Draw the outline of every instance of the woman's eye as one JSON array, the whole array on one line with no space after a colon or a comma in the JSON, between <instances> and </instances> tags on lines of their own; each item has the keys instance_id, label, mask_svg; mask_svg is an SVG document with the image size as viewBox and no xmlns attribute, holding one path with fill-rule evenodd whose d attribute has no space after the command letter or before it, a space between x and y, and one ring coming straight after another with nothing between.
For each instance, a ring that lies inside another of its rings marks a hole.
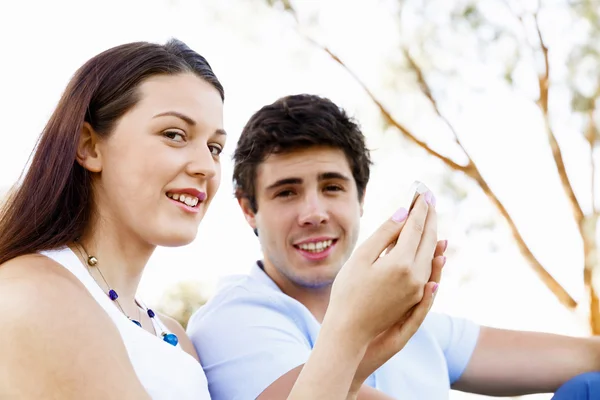
<instances>
[{"instance_id":1,"label":"woman's eye","mask_svg":"<svg viewBox=\"0 0 600 400\"><path fill-rule=\"evenodd\" d=\"M164 136L173 141L178 142L184 142L185 140L184 134L178 131L167 131L163 133Z\"/></svg>"},{"instance_id":2,"label":"woman's eye","mask_svg":"<svg viewBox=\"0 0 600 400\"><path fill-rule=\"evenodd\" d=\"M210 150L212 155L217 156L219 156L223 150L223 149L220 145L214 144L210 145L209 146Z\"/></svg>"}]
</instances>

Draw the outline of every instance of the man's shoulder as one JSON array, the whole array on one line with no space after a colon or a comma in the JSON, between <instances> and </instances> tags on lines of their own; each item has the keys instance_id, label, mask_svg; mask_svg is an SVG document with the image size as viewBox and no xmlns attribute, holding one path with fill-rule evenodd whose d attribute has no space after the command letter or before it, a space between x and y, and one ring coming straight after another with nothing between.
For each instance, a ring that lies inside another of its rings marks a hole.
<instances>
[{"instance_id":1,"label":"man's shoulder","mask_svg":"<svg viewBox=\"0 0 600 400\"><path fill-rule=\"evenodd\" d=\"M249 275L235 275L222 280L216 292L207 303L198 309L191 317L188 325L193 329L199 329L203 327L218 325L219 321L227 319L230 326L235 325L236 321L239 323L251 316L256 315L277 313L283 315L288 315L288 303L293 300L284 294L266 285L262 282ZM236 319L231 320L232 316Z\"/></svg>"},{"instance_id":2,"label":"man's shoulder","mask_svg":"<svg viewBox=\"0 0 600 400\"><path fill-rule=\"evenodd\" d=\"M257 304L265 303L269 304L274 302L279 303L285 302L292 299L277 290L267 285L263 282L250 275L232 275L221 280L214 295L199 311L206 313L222 307L226 307L238 305Z\"/></svg>"},{"instance_id":3,"label":"man's shoulder","mask_svg":"<svg viewBox=\"0 0 600 400\"><path fill-rule=\"evenodd\" d=\"M217 399L225 399L255 398L267 387L279 377L288 371L304 363L311 353L311 342L304 326L305 320L297 301L285 295L271 282L254 271L254 276L232 276L223 281L214 296L192 316L188 325L187 332L197 351L211 388L211 395Z\"/></svg>"}]
</instances>

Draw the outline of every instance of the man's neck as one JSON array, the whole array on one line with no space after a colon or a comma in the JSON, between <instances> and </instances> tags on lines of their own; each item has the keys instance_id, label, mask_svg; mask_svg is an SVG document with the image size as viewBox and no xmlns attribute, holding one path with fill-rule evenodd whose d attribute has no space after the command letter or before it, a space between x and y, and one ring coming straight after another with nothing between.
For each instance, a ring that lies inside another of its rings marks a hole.
<instances>
[{"instance_id":1,"label":"man's neck","mask_svg":"<svg viewBox=\"0 0 600 400\"><path fill-rule=\"evenodd\" d=\"M313 315L319 323L322 323L329 304L331 292L331 285L327 285L326 287L315 289L310 289L298 290L297 293L286 293L304 305Z\"/></svg>"},{"instance_id":2,"label":"man's neck","mask_svg":"<svg viewBox=\"0 0 600 400\"><path fill-rule=\"evenodd\" d=\"M324 317L329 303L331 292L331 284L326 285L318 288L305 287L294 283L284 276L275 268L267 263L259 262L259 265L263 270L273 281L280 289L283 293L293 298L303 304L311 313L319 323L322 323Z\"/></svg>"}]
</instances>

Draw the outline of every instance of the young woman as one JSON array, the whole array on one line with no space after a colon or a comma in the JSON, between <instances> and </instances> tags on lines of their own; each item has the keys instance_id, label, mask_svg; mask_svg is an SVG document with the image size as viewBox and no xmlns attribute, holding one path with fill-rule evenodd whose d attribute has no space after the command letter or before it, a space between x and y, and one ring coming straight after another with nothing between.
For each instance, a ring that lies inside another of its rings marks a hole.
<instances>
[{"instance_id":1,"label":"young woman","mask_svg":"<svg viewBox=\"0 0 600 400\"><path fill-rule=\"evenodd\" d=\"M3 327L0 337L0 398L36 399L45 398L76 399L209 399L208 385L194 349L178 323L147 308L135 294L145 266L156 246L180 246L190 243L220 184L220 155L227 139L223 126L223 88L205 59L181 42L173 39L165 45L137 42L114 47L90 59L74 75L40 137L31 164L0 211L0 317ZM354 397L363 380L404 345L421 323L432 302L435 283L411 278L433 274L433 281L439 280L440 256L432 262L413 263L417 249L435 254L435 211L422 200L408 218L404 210L383 224L346 265L336 282L319 341L288 398L316 398L339 399ZM397 239L399 244L382 258L378 256ZM403 229L405 223L426 229Z\"/></svg>"}]
</instances>

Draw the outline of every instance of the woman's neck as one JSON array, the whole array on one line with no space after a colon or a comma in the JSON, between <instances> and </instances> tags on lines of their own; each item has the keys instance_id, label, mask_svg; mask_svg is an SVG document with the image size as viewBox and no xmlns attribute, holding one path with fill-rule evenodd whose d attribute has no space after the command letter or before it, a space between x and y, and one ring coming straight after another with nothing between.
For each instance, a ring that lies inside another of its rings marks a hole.
<instances>
[{"instance_id":1,"label":"woman's neck","mask_svg":"<svg viewBox=\"0 0 600 400\"><path fill-rule=\"evenodd\" d=\"M111 288L118 294L118 303L126 314L132 318L136 318L138 310L135 304L135 297L144 269L156 246L143 241L140 237L122 228L113 227L106 223L94 223L78 241L72 245L72 248L87 268L92 276L107 294ZM96 265L92 266L88 264L88 259L91 255L97 259Z\"/></svg>"}]
</instances>

